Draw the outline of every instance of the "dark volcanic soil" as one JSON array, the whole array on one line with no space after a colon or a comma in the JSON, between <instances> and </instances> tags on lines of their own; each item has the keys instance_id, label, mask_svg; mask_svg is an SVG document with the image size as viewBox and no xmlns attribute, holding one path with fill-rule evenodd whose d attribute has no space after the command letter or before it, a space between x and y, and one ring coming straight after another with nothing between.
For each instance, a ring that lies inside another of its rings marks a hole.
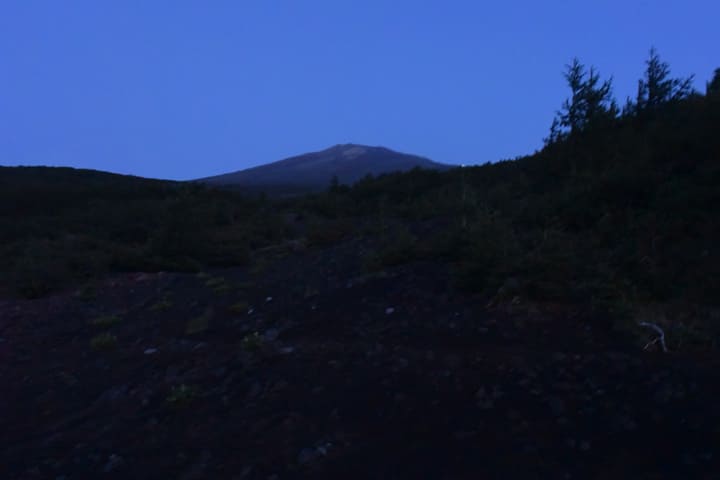
<instances>
[{"instance_id":1,"label":"dark volcanic soil","mask_svg":"<svg viewBox=\"0 0 720 480\"><path fill-rule=\"evenodd\" d=\"M36 301L0 301L0 479L206 479L356 478L360 479L655 478L720 478L720 405L718 401L718 359L648 352L615 331L607 319L569 308L520 304L488 307L486 299L455 293L449 286L449 273L434 263L417 263L367 275L359 268L362 246L351 242L328 249L294 254L265 263L265 268L223 270L204 275L172 274L136 274L110 278L83 292L72 292ZM115 345L93 344L91 339L104 332L114 336Z\"/></svg>"}]
</instances>

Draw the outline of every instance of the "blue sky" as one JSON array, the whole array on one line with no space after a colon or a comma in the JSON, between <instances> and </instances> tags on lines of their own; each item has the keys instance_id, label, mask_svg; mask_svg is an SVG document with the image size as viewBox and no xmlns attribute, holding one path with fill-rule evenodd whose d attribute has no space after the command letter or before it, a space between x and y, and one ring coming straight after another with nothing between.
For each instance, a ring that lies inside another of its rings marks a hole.
<instances>
[{"instance_id":1,"label":"blue sky","mask_svg":"<svg viewBox=\"0 0 720 480\"><path fill-rule=\"evenodd\" d=\"M162 178L188 179L241 169L341 143L381 145L448 163L481 163L523 155L540 147L554 114L567 93L562 76L563 66L575 56L613 79L619 101L634 93L650 47L654 45L677 77L696 73L696 85L701 91L720 62L719 1L609 0L520 1L288 0L183 1L179 0L55 1L3 0L0 4L0 165L63 165Z\"/></svg>"}]
</instances>

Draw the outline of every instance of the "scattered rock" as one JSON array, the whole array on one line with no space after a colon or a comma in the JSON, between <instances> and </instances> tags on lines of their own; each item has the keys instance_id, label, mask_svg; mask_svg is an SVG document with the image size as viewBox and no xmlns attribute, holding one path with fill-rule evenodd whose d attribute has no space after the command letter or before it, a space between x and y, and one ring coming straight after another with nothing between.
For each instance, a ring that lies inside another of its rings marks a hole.
<instances>
[{"instance_id":1,"label":"scattered rock","mask_svg":"<svg viewBox=\"0 0 720 480\"><path fill-rule=\"evenodd\" d=\"M307 448L302 449L298 455L297 460L299 464L304 465L310 463L320 456L319 452L315 449Z\"/></svg>"},{"instance_id":2,"label":"scattered rock","mask_svg":"<svg viewBox=\"0 0 720 480\"><path fill-rule=\"evenodd\" d=\"M111 454L102 470L107 473L114 471L123 466L125 462L121 456L115 454Z\"/></svg>"},{"instance_id":3,"label":"scattered rock","mask_svg":"<svg viewBox=\"0 0 720 480\"><path fill-rule=\"evenodd\" d=\"M272 329L267 330L263 335L264 340L268 342L272 342L276 340L278 338L279 334L279 330L275 328L270 328Z\"/></svg>"},{"instance_id":4,"label":"scattered rock","mask_svg":"<svg viewBox=\"0 0 720 480\"><path fill-rule=\"evenodd\" d=\"M159 350L156 348L146 348L143 353L146 355L150 355L154 354Z\"/></svg>"},{"instance_id":5,"label":"scattered rock","mask_svg":"<svg viewBox=\"0 0 720 480\"><path fill-rule=\"evenodd\" d=\"M394 313L395 312L395 308L391 307L389 307L385 309L385 313L386 315L390 315Z\"/></svg>"},{"instance_id":6,"label":"scattered rock","mask_svg":"<svg viewBox=\"0 0 720 480\"><path fill-rule=\"evenodd\" d=\"M98 399L98 402L114 402L121 398L125 396L128 390L128 385L121 385L119 386L111 387L102 393Z\"/></svg>"}]
</instances>

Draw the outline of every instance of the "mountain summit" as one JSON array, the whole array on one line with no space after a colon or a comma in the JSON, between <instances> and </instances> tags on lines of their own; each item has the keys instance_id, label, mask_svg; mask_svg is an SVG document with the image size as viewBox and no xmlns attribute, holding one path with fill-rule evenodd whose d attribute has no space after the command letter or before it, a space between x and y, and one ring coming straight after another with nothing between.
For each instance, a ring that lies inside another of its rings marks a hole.
<instances>
[{"instance_id":1,"label":"mountain summit","mask_svg":"<svg viewBox=\"0 0 720 480\"><path fill-rule=\"evenodd\" d=\"M218 186L233 186L253 188L284 187L303 189L321 189L327 187L335 176L341 184L351 184L370 174L376 175L386 173L411 170L416 167L443 170L452 166L435 162L423 157L401 153L382 147L375 147L353 144L340 144L321 151L303 154L256 167L225 174L199 179L200 182Z\"/></svg>"}]
</instances>

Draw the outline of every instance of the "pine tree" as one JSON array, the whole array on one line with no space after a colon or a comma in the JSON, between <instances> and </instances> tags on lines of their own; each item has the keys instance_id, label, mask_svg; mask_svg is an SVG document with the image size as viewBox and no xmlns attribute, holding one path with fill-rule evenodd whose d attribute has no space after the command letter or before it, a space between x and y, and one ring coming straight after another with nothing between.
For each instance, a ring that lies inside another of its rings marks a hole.
<instances>
[{"instance_id":1,"label":"pine tree","mask_svg":"<svg viewBox=\"0 0 720 480\"><path fill-rule=\"evenodd\" d=\"M645 77L639 81L637 94L636 105L638 111L650 111L655 110L661 105L674 101L683 99L689 97L694 91L692 86L693 76L684 79L678 78L670 78L670 68L668 63L661 60L654 46L650 51L650 55L646 63Z\"/></svg>"},{"instance_id":2,"label":"pine tree","mask_svg":"<svg viewBox=\"0 0 720 480\"><path fill-rule=\"evenodd\" d=\"M711 97L720 97L720 68L715 69L713 79L707 83L706 88L706 96Z\"/></svg>"},{"instance_id":3,"label":"pine tree","mask_svg":"<svg viewBox=\"0 0 720 480\"><path fill-rule=\"evenodd\" d=\"M566 66L566 70L563 75L571 91L571 96L563 102L561 110L557 114L551 126L550 136L544 140L547 144L556 142L568 136L588 129L604 120L615 118L619 110L615 101L612 96L612 79L601 81L600 76L596 69L592 67L588 70L576 57L571 64Z\"/></svg>"}]
</instances>

